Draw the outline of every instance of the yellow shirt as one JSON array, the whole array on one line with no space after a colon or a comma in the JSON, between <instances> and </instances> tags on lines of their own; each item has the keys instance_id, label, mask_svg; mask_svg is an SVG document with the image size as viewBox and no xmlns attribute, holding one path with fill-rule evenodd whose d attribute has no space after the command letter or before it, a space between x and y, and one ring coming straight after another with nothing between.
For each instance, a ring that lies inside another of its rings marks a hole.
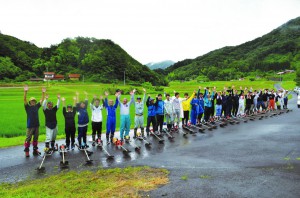
<instances>
[{"instance_id":1,"label":"yellow shirt","mask_svg":"<svg viewBox=\"0 0 300 198\"><path fill-rule=\"evenodd\" d=\"M194 98L195 94L194 92L187 100L183 101L182 102L183 111L190 111L191 105L192 104L190 104L192 99Z\"/></svg>"}]
</instances>

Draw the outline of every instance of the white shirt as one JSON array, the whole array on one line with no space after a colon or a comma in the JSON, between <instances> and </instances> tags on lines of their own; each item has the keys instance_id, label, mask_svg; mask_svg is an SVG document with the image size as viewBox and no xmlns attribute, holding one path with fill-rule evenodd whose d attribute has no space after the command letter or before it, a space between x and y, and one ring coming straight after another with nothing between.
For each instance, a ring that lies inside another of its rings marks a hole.
<instances>
[{"instance_id":1,"label":"white shirt","mask_svg":"<svg viewBox=\"0 0 300 198\"><path fill-rule=\"evenodd\" d=\"M92 104L90 104L91 109L92 113L91 121L92 120L94 122L102 122L102 113L103 105L100 105L97 107Z\"/></svg>"}]
</instances>

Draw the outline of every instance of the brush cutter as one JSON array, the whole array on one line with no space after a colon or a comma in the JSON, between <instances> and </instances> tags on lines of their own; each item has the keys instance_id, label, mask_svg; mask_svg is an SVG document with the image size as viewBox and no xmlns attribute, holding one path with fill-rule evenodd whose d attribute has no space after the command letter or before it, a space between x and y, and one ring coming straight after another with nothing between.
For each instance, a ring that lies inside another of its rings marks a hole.
<instances>
[{"instance_id":1,"label":"brush cutter","mask_svg":"<svg viewBox=\"0 0 300 198\"><path fill-rule=\"evenodd\" d=\"M163 144L164 142L164 140L159 137L159 136L154 133L156 132L151 131L150 134L156 137L159 141L159 143Z\"/></svg>"},{"instance_id":2,"label":"brush cutter","mask_svg":"<svg viewBox=\"0 0 300 198\"><path fill-rule=\"evenodd\" d=\"M170 140L174 139L174 135L173 137L169 132L167 128L165 128L164 127L163 132L167 134L169 140L170 138Z\"/></svg>"},{"instance_id":3,"label":"brush cutter","mask_svg":"<svg viewBox=\"0 0 300 198\"><path fill-rule=\"evenodd\" d=\"M139 152L141 148L141 147L136 145L133 141L130 140L130 136L128 135L124 137L126 138L125 139L126 143L130 143L128 144L132 143L131 144L134 148L136 152Z\"/></svg>"},{"instance_id":4,"label":"brush cutter","mask_svg":"<svg viewBox=\"0 0 300 198\"><path fill-rule=\"evenodd\" d=\"M39 172L44 172L45 171L45 167L43 167L43 164L47 156L51 156L52 155L54 151L51 149L50 151L50 149L46 147L44 150L44 154L42 158L42 161L40 165L36 170Z\"/></svg>"},{"instance_id":5,"label":"brush cutter","mask_svg":"<svg viewBox=\"0 0 300 198\"><path fill-rule=\"evenodd\" d=\"M204 125L205 124L200 124L200 123L196 125L199 127L203 127L211 131L212 129L212 127Z\"/></svg>"},{"instance_id":6,"label":"brush cutter","mask_svg":"<svg viewBox=\"0 0 300 198\"><path fill-rule=\"evenodd\" d=\"M194 128L199 129L197 130L201 133L206 133L204 132L205 130L205 129L197 125L193 125Z\"/></svg>"},{"instance_id":7,"label":"brush cutter","mask_svg":"<svg viewBox=\"0 0 300 198\"><path fill-rule=\"evenodd\" d=\"M114 156L112 155L102 146L103 151L105 152L107 156L107 160L111 160L114 159Z\"/></svg>"},{"instance_id":8,"label":"brush cutter","mask_svg":"<svg viewBox=\"0 0 300 198\"><path fill-rule=\"evenodd\" d=\"M87 158L86 163L88 165L92 164L93 160L92 161L89 157L89 156L94 153L90 151L86 151L88 150L85 148L81 149L83 148L80 148L80 146L76 144L75 144L78 148L80 151L84 151Z\"/></svg>"},{"instance_id":9,"label":"brush cutter","mask_svg":"<svg viewBox=\"0 0 300 198\"><path fill-rule=\"evenodd\" d=\"M118 147L122 148L123 152L123 154L127 156L129 153L130 152L132 152L128 149L127 149L123 146L123 142L122 141L117 139L118 138L113 138L113 143Z\"/></svg>"},{"instance_id":10,"label":"brush cutter","mask_svg":"<svg viewBox=\"0 0 300 198\"><path fill-rule=\"evenodd\" d=\"M67 152L66 148L64 144L63 144L59 147L59 151L62 157L62 161L60 161L60 164L61 168L67 168L69 164L69 162L65 160L65 156Z\"/></svg>"}]
</instances>

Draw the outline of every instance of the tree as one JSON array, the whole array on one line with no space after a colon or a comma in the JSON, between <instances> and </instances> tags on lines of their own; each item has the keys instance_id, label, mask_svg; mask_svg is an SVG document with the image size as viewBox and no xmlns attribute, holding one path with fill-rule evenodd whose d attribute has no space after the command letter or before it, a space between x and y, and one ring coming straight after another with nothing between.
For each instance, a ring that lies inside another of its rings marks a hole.
<instances>
[{"instance_id":1,"label":"tree","mask_svg":"<svg viewBox=\"0 0 300 198\"><path fill-rule=\"evenodd\" d=\"M9 57L0 57L0 80L3 80L5 78L14 78L19 75L22 71L19 67L16 67Z\"/></svg>"}]
</instances>

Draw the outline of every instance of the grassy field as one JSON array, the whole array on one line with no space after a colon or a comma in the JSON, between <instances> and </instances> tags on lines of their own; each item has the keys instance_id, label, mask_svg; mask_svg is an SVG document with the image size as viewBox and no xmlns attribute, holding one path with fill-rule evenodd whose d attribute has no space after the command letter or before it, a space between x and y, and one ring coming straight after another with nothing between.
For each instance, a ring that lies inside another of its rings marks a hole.
<instances>
[{"instance_id":1,"label":"grassy field","mask_svg":"<svg viewBox=\"0 0 300 198\"><path fill-rule=\"evenodd\" d=\"M0 184L0 195L2 198L11 197L26 197L30 198L47 197L141 197L140 193L149 191L168 183L168 171L164 169L156 169L148 167L129 167L127 168L101 169L96 172L86 171L78 173L73 171L69 172L65 172L55 175L40 179L28 180L12 184L5 184L7 183Z\"/></svg>"},{"instance_id":2,"label":"grassy field","mask_svg":"<svg viewBox=\"0 0 300 198\"><path fill-rule=\"evenodd\" d=\"M0 84L0 106L1 112L0 127L1 125L0 134L0 147L4 147L23 144L26 130L26 115L23 102L23 84ZM128 86L109 84L83 83L55 83L51 82L49 86L45 83L29 83L30 89L28 93L28 98L32 96L36 97L37 99L41 98L41 90L42 86L47 87L47 92L49 95L49 100L53 101L56 105L56 96L59 92L61 96L66 98L66 104L74 102L72 100L77 90L80 94L80 98L84 100L84 91L88 92L90 102L94 95L104 95L104 91L109 90L113 95L116 89L120 89L128 91L135 88L139 91L136 95L142 96L142 87L136 86ZM246 81L218 81L199 83L195 81L183 82L171 82L169 87L164 87L164 92L172 94L174 90L180 92L182 97L186 91L190 94L200 86L205 87L209 86L210 87L216 86L218 90L222 90L224 86L228 87L234 85L237 87L253 87L254 89L267 88L273 88L275 83L272 81ZM64 138L64 120L62 112L62 103L61 107L57 113L59 138ZM45 140L45 121L43 112L41 108L39 112L40 124L40 135L41 133L40 141ZM281 83L284 88L290 90L294 88L295 84L293 81L283 81ZM163 91L157 92L154 87L146 87L148 95L149 92L153 98L158 93L163 93ZM103 109L103 132L106 132L105 122L106 124L106 111ZM131 106L131 118L132 122L131 127L134 128L134 106ZM120 123L119 114L119 107L117 113L117 130L119 130ZM89 125L88 134L91 134L91 125ZM89 117L91 115L90 108L88 108ZM115 100L115 96L110 96L108 97ZM129 95L125 95L120 98L129 97Z\"/></svg>"}]
</instances>

